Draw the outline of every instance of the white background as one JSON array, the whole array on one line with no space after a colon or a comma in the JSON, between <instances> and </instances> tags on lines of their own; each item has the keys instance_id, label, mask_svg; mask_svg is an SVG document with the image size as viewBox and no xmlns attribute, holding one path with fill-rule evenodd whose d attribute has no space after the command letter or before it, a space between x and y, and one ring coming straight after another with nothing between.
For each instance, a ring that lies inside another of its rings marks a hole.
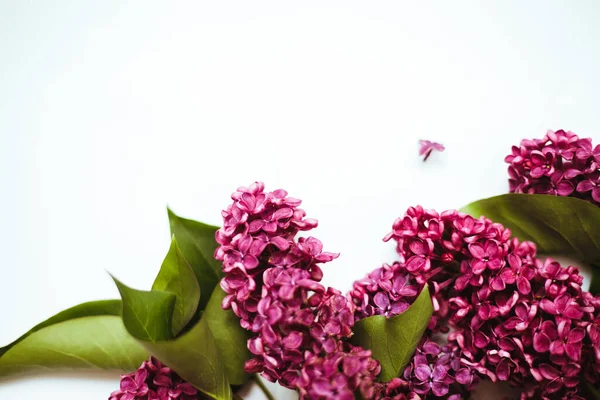
<instances>
[{"instance_id":1,"label":"white background","mask_svg":"<svg viewBox=\"0 0 600 400\"><path fill-rule=\"evenodd\" d=\"M221 212L235 187L263 179L269 189L284 188L303 201L308 214L321 220L315 235L324 241L326 249L343 255L325 268L325 283L345 290L364 273L393 258L392 248L381 241L394 219L415 203L442 210L507 191L505 156L521 138L542 136L547 129L569 128L583 136L599 138L600 62L600 5L597 1L399 2L223 2L73 1L0 1L0 335L0 346L8 343L40 321L79 302L118 296L107 270L137 288L149 288L169 244L166 204L180 215L219 225ZM0 399L105 399L118 384L118 375L104 374L92 379L83 374L55 374L49 377L1 381ZM425 164L418 157L417 139L437 140L446 145L446 152L433 154Z\"/></svg>"}]
</instances>

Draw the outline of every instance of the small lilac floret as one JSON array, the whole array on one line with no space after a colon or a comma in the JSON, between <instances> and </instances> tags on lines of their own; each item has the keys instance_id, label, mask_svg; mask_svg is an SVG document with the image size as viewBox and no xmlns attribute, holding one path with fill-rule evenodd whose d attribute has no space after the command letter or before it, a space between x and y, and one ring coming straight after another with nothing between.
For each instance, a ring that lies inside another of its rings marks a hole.
<instances>
[{"instance_id":1,"label":"small lilac floret","mask_svg":"<svg viewBox=\"0 0 600 400\"><path fill-rule=\"evenodd\" d=\"M436 151L440 151L441 152L445 150L445 148L442 144L435 142L427 140L420 140L419 143L419 155L424 156L423 161L426 161L434 150Z\"/></svg>"}]
</instances>

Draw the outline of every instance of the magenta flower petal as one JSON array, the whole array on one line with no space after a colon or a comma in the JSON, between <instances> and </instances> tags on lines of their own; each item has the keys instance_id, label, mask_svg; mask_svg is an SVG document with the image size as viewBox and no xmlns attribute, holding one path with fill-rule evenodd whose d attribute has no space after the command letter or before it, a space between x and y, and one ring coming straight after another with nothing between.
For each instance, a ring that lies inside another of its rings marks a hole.
<instances>
[{"instance_id":1,"label":"magenta flower petal","mask_svg":"<svg viewBox=\"0 0 600 400\"><path fill-rule=\"evenodd\" d=\"M121 391L125 392L135 390L138 386L133 377L127 376L121 380L120 387Z\"/></svg>"},{"instance_id":2,"label":"magenta flower petal","mask_svg":"<svg viewBox=\"0 0 600 400\"><path fill-rule=\"evenodd\" d=\"M418 365L415 369L415 373L416 377L422 381L426 381L429 380L432 371L428 365Z\"/></svg>"},{"instance_id":3,"label":"magenta flower petal","mask_svg":"<svg viewBox=\"0 0 600 400\"><path fill-rule=\"evenodd\" d=\"M529 281L529 280L524 277L520 277L516 279L517 284L517 288L520 293L526 295L530 293L531 291L531 285Z\"/></svg>"},{"instance_id":4,"label":"magenta flower petal","mask_svg":"<svg viewBox=\"0 0 600 400\"><path fill-rule=\"evenodd\" d=\"M542 299L540 302L540 307L546 312L550 314L556 315L558 312L558 310L555 304L555 303L548 299Z\"/></svg>"},{"instance_id":5,"label":"magenta flower petal","mask_svg":"<svg viewBox=\"0 0 600 400\"><path fill-rule=\"evenodd\" d=\"M462 385L466 385L470 384L473 378L471 370L467 368L461 368L456 372L455 377L456 381Z\"/></svg>"},{"instance_id":6,"label":"magenta flower petal","mask_svg":"<svg viewBox=\"0 0 600 400\"><path fill-rule=\"evenodd\" d=\"M581 181L577 186L576 190L579 192L586 192L591 191L594 187L593 183L591 181L587 180L583 181Z\"/></svg>"},{"instance_id":7,"label":"magenta flower petal","mask_svg":"<svg viewBox=\"0 0 600 400\"><path fill-rule=\"evenodd\" d=\"M427 265L427 263L426 259L418 255L414 255L416 256L413 256L407 261L406 266L408 271L412 272L420 270L425 270Z\"/></svg>"},{"instance_id":8,"label":"magenta flower petal","mask_svg":"<svg viewBox=\"0 0 600 400\"><path fill-rule=\"evenodd\" d=\"M388 296L384 293L380 292L375 295L374 300L375 305L376 305L381 309L386 309L388 308L390 304Z\"/></svg>"},{"instance_id":9,"label":"magenta flower petal","mask_svg":"<svg viewBox=\"0 0 600 400\"><path fill-rule=\"evenodd\" d=\"M509 379L510 375L510 361L504 358L500 361L496 367L496 374L500 381L506 381Z\"/></svg>"},{"instance_id":10,"label":"magenta flower petal","mask_svg":"<svg viewBox=\"0 0 600 400\"><path fill-rule=\"evenodd\" d=\"M244 267L248 269L252 269L256 268L259 264L258 260L255 256L251 254L247 254L244 258L243 261Z\"/></svg>"},{"instance_id":11,"label":"magenta flower petal","mask_svg":"<svg viewBox=\"0 0 600 400\"><path fill-rule=\"evenodd\" d=\"M555 368L552 366L548 364L542 364L539 366L539 370L543 377L547 379L552 380L557 379L560 375L559 371Z\"/></svg>"},{"instance_id":12,"label":"magenta flower petal","mask_svg":"<svg viewBox=\"0 0 600 400\"><path fill-rule=\"evenodd\" d=\"M483 259L487 255L482 244L478 243L472 243L468 245L469 252L470 250L471 255L477 259Z\"/></svg>"},{"instance_id":13,"label":"magenta flower petal","mask_svg":"<svg viewBox=\"0 0 600 400\"><path fill-rule=\"evenodd\" d=\"M433 381L431 385L432 391L434 395L440 397L444 396L449 392L449 388L448 384L442 381Z\"/></svg>"},{"instance_id":14,"label":"magenta flower petal","mask_svg":"<svg viewBox=\"0 0 600 400\"><path fill-rule=\"evenodd\" d=\"M581 349L582 347L580 343L574 343L576 344L568 343L564 345L564 350L566 354L571 360L576 361L580 361L581 355Z\"/></svg>"},{"instance_id":15,"label":"magenta flower petal","mask_svg":"<svg viewBox=\"0 0 600 400\"><path fill-rule=\"evenodd\" d=\"M447 373L447 371L445 367L441 365L438 365L434 367L433 371L432 376L434 380L439 381L446 377Z\"/></svg>"},{"instance_id":16,"label":"magenta flower petal","mask_svg":"<svg viewBox=\"0 0 600 400\"><path fill-rule=\"evenodd\" d=\"M303 335L299 332L294 331L289 334L284 338L283 339L283 344L286 349L298 349L302 343L303 339Z\"/></svg>"},{"instance_id":17,"label":"magenta flower petal","mask_svg":"<svg viewBox=\"0 0 600 400\"><path fill-rule=\"evenodd\" d=\"M575 188L571 182L567 181L561 181L556 185L557 195L562 196L568 196L572 194L575 190Z\"/></svg>"}]
</instances>

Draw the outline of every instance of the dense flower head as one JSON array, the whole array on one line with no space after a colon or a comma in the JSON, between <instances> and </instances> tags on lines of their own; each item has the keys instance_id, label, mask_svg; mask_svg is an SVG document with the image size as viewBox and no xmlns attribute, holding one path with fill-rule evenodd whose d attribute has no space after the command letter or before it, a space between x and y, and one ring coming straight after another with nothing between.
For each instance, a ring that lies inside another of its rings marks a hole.
<instances>
[{"instance_id":1,"label":"dense flower head","mask_svg":"<svg viewBox=\"0 0 600 400\"><path fill-rule=\"evenodd\" d=\"M428 393L435 398L462 398L464 386L452 384L463 381L473 386L480 378L507 382L524 389L523 398L580 398L580 384L584 378L594 384L598 383L600 337L597 328L599 299L581 290L582 277L576 267L563 267L549 258L543 262L537 258L535 245L512 238L509 230L483 217L476 219L456 211L439 213L412 206L405 216L396 220L390 233L383 240L395 240L400 261L380 268L355 283L349 297L356 306L355 319L380 314L391 316L403 312L427 283L432 293L434 312L427 334L431 336L450 328L446 350L453 354L455 368L436 370L436 362L424 362L423 344L402 378L395 380L395 392L388 387L384 392L415 396Z\"/></svg>"},{"instance_id":2,"label":"dense flower head","mask_svg":"<svg viewBox=\"0 0 600 400\"><path fill-rule=\"evenodd\" d=\"M318 263L329 261L335 258L337 254L322 252L322 244L318 239L310 237L294 241L295 235L302 230L309 230L317 226L317 220L305 218L305 212L298 207L302 201L287 196L285 190L264 193L264 183L254 183L249 188L241 187L232 195L233 203L222 212L223 226L216 232L216 239L219 245L215 253L215 258L223 262L223 270L227 275L221 282L221 287L228 294L223 303L225 308L231 308L241 320L242 326L247 329L251 328L253 320L258 314L258 303L262 297L263 288L262 284L263 274L267 269L278 266L283 269L293 267L297 272L278 273L271 283L284 292L291 286L279 281L287 279L295 282L301 269L309 273L301 278L302 283L321 281L322 273ZM294 293L286 293L293 297Z\"/></svg>"},{"instance_id":3,"label":"dense flower head","mask_svg":"<svg viewBox=\"0 0 600 400\"><path fill-rule=\"evenodd\" d=\"M474 370L468 366L461 364L460 355L460 349L455 345L448 344L441 346L426 335L420 343L412 360L405 369L401 377L396 380L393 390L387 390L387 396L391 398L395 395L417 395L423 398L446 398L452 400L457 400L465 398L469 392L478 384L479 379Z\"/></svg>"},{"instance_id":4,"label":"dense flower head","mask_svg":"<svg viewBox=\"0 0 600 400\"><path fill-rule=\"evenodd\" d=\"M247 188L240 188L232 196L233 203L223 212L224 224L215 234L219 246L215 252L215 259L222 261L225 274L220 286L227 293L222 305L225 309L231 308L240 319L241 327L253 332L247 346L253 356L245 365L246 372L260 373L267 379L278 382L284 386L299 389L305 398L312 398L327 385L344 384L346 389L338 388L340 397L349 388L372 390L365 382L374 382L379 370L379 364L371 358L370 353L360 348L348 348L342 341L351 335L354 322L354 304L338 291L320 284L323 275L320 264L333 260L338 254L323 251L322 243L314 237L296 237L297 233L317 227L317 220L305 218L305 212L299 208L300 200L289 198L284 190L265 192L263 183L256 183Z\"/></svg>"},{"instance_id":5,"label":"dense flower head","mask_svg":"<svg viewBox=\"0 0 600 400\"><path fill-rule=\"evenodd\" d=\"M372 271L364 278L355 282L349 295L355 304L356 308L355 317L357 320L374 315L384 315L388 317L399 314L406 310L416 298L422 288L422 285L417 284L413 276L407 272L402 275L403 266L397 262L390 265L386 264Z\"/></svg>"},{"instance_id":6,"label":"dense flower head","mask_svg":"<svg viewBox=\"0 0 600 400\"><path fill-rule=\"evenodd\" d=\"M160 363L157 359L151 357L148 361L144 361L140 367L136 372L121 376L120 390L114 391L110 396L108 400L196 400L205 398L191 384L186 382L173 371L169 368Z\"/></svg>"},{"instance_id":7,"label":"dense flower head","mask_svg":"<svg viewBox=\"0 0 600 400\"><path fill-rule=\"evenodd\" d=\"M337 351L329 352L322 356L318 356L312 353L307 353L306 358L298 383L298 387L301 399L325 400L327 399L354 400L356 391L360 391L365 398L374 399L379 389L379 385L374 381L380 370L379 363L372 359L370 351L339 342Z\"/></svg>"},{"instance_id":8,"label":"dense flower head","mask_svg":"<svg viewBox=\"0 0 600 400\"><path fill-rule=\"evenodd\" d=\"M508 165L510 192L519 193L546 194L578 197L600 206L600 174L598 170L600 163L600 146L593 147L592 143L590 138L580 138L572 132L561 130L556 131L548 131L542 139L523 140L519 146L513 146L511 154L504 158Z\"/></svg>"}]
</instances>

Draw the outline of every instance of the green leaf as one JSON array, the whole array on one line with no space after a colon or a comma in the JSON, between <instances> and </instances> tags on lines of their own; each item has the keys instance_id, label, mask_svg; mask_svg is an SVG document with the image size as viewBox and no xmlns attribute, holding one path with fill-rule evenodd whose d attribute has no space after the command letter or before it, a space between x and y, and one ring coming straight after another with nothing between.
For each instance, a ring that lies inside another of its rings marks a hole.
<instances>
[{"instance_id":1,"label":"green leaf","mask_svg":"<svg viewBox=\"0 0 600 400\"><path fill-rule=\"evenodd\" d=\"M544 195L518 194L507 194L477 201L468 205L460 210L475 217L484 216L511 229L513 235L522 240L527 240L535 242L539 253L558 254L574 257L591 264L600 262L600 208L588 202L572 197Z\"/></svg>"},{"instance_id":2,"label":"green leaf","mask_svg":"<svg viewBox=\"0 0 600 400\"><path fill-rule=\"evenodd\" d=\"M240 368L243 372L243 361L240 367L236 347L246 344L246 337L239 337L239 319L233 319L220 306L222 295L216 291L211 304L211 312L197 314L196 310L200 296L200 289L194 275L173 238L171 246L151 292L146 292L129 288L114 278L123 299L123 321L127 330L151 355L155 356L204 393L215 399L232 399L232 394L225 370L225 362L220 354L221 348L233 362L226 368ZM182 326L193 324L191 328L181 331L178 335L172 334L172 321ZM236 380L245 381L244 376L238 370L231 374ZM220 337L217 341L208 323L209 318L213 327Z\"/></svg>"},{"instance_id":3,"label":"green leaf","mask_svg":"<svg viewBox=\"0 0 600 400\"><path fill-rule=\"evenodd\" d=\"M167 209L170 224L171 234L174 235L185 258L190 263L201 289L201 293L206 294L201 298L199 310L203 310L207 303L209 298L207 294L212 293L213 289L217 286L222 276L221 263L214 259L214 252L217 248L217 244L215 238L215 234L217 227L191 220L182 218L173 213L170 209Z\"/></svg>"},{"instance_id":4,"label":"green leaf","mask_svg":"<svg viewBox=\"0 0 600 400\"><path fill-rule=\"evenodd\" d=\"M52 325L72 319L98 315L109 315L120 316L122 305L121 300L105 300L101 301L98 301L83 303L63 311L38 324L29 331L7 346L0 348L0 357L15 345L20 342L33 333L46 327Z\"/></svg>"},{"instance_id":5,"label":"green leaf","mask_svg":"<svg viewBox=\"0 0 600 400\"><path fill-rule=\"evenodd\" d=\"M223 310L221 307L222 301L226 294L219 286L213 292L204 313L203 319L205 319L213 335L225 367L225 372L230 384L235 385L240 385L246 382L248 378L248 374L244 370L244 362L252 357L247 347L247 341L249 338L249 333L240 326L239 319L231 310Z\"/></svg>"},{"instance_id":6,"label":"green leaf","mask_svg":"<svg viewBox=\"0 0 600 400\"><path fill-rule=\"evenodd\" d=\"M122 298L123 304L123 310L122 314L123 322L129 333L136 338L153 342L162 340L166 340L172 337L171 322L172 320L176 296L172 293L157 291L142 291L130 288L125 285L113 277L114 282L117 286Z\"/></svg>"},{"instance_id":7,"label":"green leaf","mask_svg":"<svg viewBox=\"0 0 600 400\"><path fill-rule=\"evenodd\" d=\"M39 324L11 344L0 349L0 376L52 370L87 369L93 368L126 371L136 370L148 356L147 351L126 332L120 316L121 302L117 300L84 303L66 310Z\"/></svg>"},{"instance_id":8,"label":"green leaf","mask_svg":"<svg viewBox=\"0 0 600 400\"><path fill-rule=\"evenodd\" d=\"M600 265L598 264L592 264L591 278L590 285L588 291L593 294L597 294L600 293Z\"/></svg>"},{"instance_id":9,"label":"green leaf","mask_svg":"<svg viewBox=\"0 0 600 400\"><path fill-rule=\"evenodd\" d=\"M190 321L196 313L201 295L200 288L193 271L191 267L181 252L174 237L173 236L170 248L164 260L152 287L152 291L163 291L175 294L175 303L172 320L172 335L175 337Z\"/></svg>"},{"instance_id":10,"label":"green leaf","mask_svg":"<svg viewBox=\"0 0 600 400\"><path fill-rule=\"evenodd\" d=\"M380 362L381 366L380 380L386 382L399 376L411 359L418 344L426 329L433 312L433 307L428 288L426 285L421 293L410 307L401 314L390 318L380 315L368 317L355 323L352 343L371 350L374 358Z\"/></svg>"},{"instance_id":11,"label":"green leaf","mask_svg":"<svg viewBox=\"0 0 600 400\"><path fill-rule=\"evenodd\" d=\"M596 400L600 400L600 392L599 390L595 388L594 384L593 384L586 380L585 383L587 390L592 397L592 398Z\"/></svg>"},{"instance_id":12,"label":"green leaf","mask_svg":"<svg viewBox=\"0 0 600 400\"><path fill-rule=\"evenodd\" d=\"M214 399L232 399L232 392L224 370L224 366L217 345L206 320L202 318L194 327L176 339L156 342L139 341L150 353L179 374L182 378L191 383L204 393Z\"/></svg>"}]
</instances>

